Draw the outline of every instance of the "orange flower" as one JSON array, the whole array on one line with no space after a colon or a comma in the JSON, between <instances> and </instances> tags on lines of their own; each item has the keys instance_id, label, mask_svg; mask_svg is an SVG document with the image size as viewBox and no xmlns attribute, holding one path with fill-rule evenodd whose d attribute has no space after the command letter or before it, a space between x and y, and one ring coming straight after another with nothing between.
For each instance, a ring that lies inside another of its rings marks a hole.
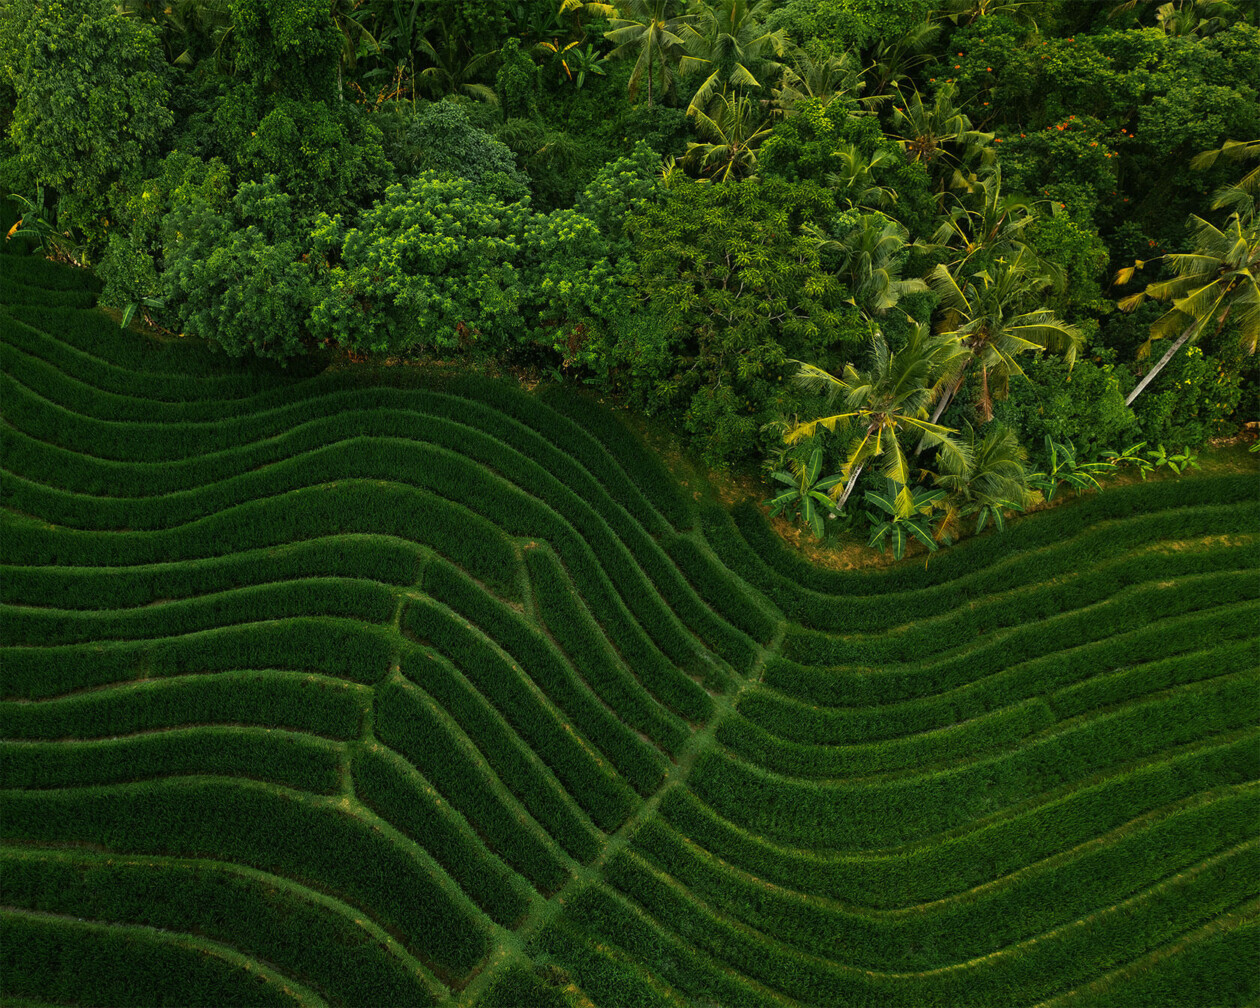
<instances>
[{"instance_id":1,"label":"orange flower","mask_svg":"<svg viewBox=\"0 0 1260 1008\"><path fill-rule=\"evenodd\" d=\"M1098 145L1096 141L1095 142L1091 142L1091 147L1095 147Z\"/></svg>"},{"instance_id":2,"label":"orange flower","mask_svg":"<svg viewBox=\"0 0 1260 1008\"><path fill-rule=\"evenodd\" d=\"M986 71L991 73L992 72L992 67L986 67Z\"/></svg>"},{"instance_id":3,"label":"orange flower","mask_svg":"<svg viewBox=\"0 0 1260 1008\"><path fill-rule=\"evenodd\" d=\"M1056 127L1058 131L1062 131L1066 128L1064 124L1060 124Z\"/></svg>"},{"instance_id":4,"label":"orange flower","mask_svg":"<svg viewBox=\"0 0 1260 1008\"><path fill-rule=\"evenodd\" d=\"M954 69L960 69L960 65L956 65L955 64Z\"/></svg>"},{"instance_id":5,"label":"orange flower","mask_svg":"<svg viewBox=\"0 0 1260 1008\"><path fill-rule=\"evenodd\" d=\"M988 106L990 103L986 101L986 102L983 103L984 106Z\"/></svg>"}]
</instances>

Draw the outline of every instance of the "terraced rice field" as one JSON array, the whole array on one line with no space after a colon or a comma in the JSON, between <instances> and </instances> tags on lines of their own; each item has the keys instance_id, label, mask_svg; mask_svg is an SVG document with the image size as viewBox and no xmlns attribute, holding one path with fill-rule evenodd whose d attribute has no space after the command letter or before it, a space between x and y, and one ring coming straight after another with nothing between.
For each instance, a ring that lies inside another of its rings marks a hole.
<instances>
[{"instance_id":1,"label":"terraced rice field","mask_svg":"<svg viewBox=\"0 0 1260 1008\"><path fill-rule=\"evenodd\" d=\"M3 648L0 984L5 1004L791 1006L1244 1005L1260 1000L1257 492L1254 475L1136 484L1031 518L932 558L860 574L812 569L780 546L755 510L696 505L614 417L578 397L400 369L278 372L230 365L187 343L151 343L96 313L81 275L32 259L6 259L3 271Z\"/></svg>"}]
</instances>

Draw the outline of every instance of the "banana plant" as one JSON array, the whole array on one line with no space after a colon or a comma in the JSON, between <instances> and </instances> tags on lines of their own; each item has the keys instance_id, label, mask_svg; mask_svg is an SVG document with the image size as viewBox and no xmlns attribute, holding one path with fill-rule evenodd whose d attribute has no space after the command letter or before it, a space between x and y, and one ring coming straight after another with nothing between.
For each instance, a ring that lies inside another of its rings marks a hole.
<instances>
[{"instance_id":1,"label":"banana plant","mask_svg":"<svg viewBox=\"0 0 1260 1008\"><path fill-rule=\"evenodd\" d=\"M1078 462L1075 449L1071 442L1059 443L1046 436L1045 443L1049 467L1047 471L1030 474L1027 483L1042 492L1046 501L1052 500L1060 484L1066 484L1073 488L1078 495L1089 489L1098 489L1100 485L1098 477L1113 470L1110 462Z\"/></svg>"},{"instance_id":2,"label":"banana plant","mask_svg":"<svg viewBox=\"0 0 1260 1008\"><path fill-rule=\"evenodd\" d=\"M1146 441L1141 441L1124 448L1120 452L1110 451L1102 452L1102 458L1110 465L1118 470L1122 467L1135 467L1145 482L1148 473L1157 467L1147 456L1153 453L1147 452L1145 456L1141 451L1146 445Z\"/></svg>"},{"instance_id":3,"label":"banana plant","mask_svg":"<svg viewBox=\"0 0 1260 1008\"><path fill-rule=\"evenodd\" d=\"M890 479L886 479L887 489L882 493L868 491L865 495L866 501L884 513L865 512L874 529L868 546L878 547L882 553L891 546L896 560L902 559L911 538L919 540L931 551L939 549L932 533L932 508L947 495L944 490L910 489L911 509L908 515L898 503L900 487Z\"/></svg>"},{"instance_id":4,"label":"banana plant","mask_svg":"<svg viewBox=\"0 0 1260 1008\"><path fill-rule=\"evenodd\" d=\"M839 474L820 479L823 461L823 450L820 445L812 451L808 464L803 465L795 460L789 462L790 471L782 470L773 473L772 478L790 487L762 504L771 508L770 517L775 517L781 513L790 513L799 508L800 516L820 540L824 535L824 515L836 515L835 502L827 493L842 481L843 475Z\"/></svg>"},{"instance_id":5,"label":"banana plant","mask_svg":"<svg viewBox=\"0 0 1260 1008\"><path fill-rule=\"evenodd\" d=\"M1197 460L1197 455L1190 452L1189 447L1183 447L1182 453L1176 454L1167 451L1161 443L1157 448L1148 450L1147 455L1150 461L1148 465L1149 469L1153 469L1165 466L1173 470L1175 474L1182 475L1190 466L1200 470Z\"/></svg>"}]
</instances>

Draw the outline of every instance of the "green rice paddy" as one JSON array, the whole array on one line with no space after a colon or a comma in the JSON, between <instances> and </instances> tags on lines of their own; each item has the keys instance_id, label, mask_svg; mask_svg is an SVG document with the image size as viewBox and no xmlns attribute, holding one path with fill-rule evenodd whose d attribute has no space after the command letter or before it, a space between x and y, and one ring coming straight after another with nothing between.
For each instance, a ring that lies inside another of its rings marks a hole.
<instances>
[{"instance_id":1,"label":"green rice paddy","mask_svg":"<svg viewBox=\"0 0 1260 1008\"><path fill-rule=\"evenodd\" d=\"M0 1003L55 1005L850 1006L1234 1006L1260 1003L1260 679L1257 479L1251 474L1162 481L1109 490L921 560L863 573L816 569L783 548L756 509L697 504L614 416L577 395L402 368L279 371L231 364L199 347L125 332L99 311L84 276L33 258L4 258L0 288L3 367L0 769Z\"/></svg>"}]
</instances>

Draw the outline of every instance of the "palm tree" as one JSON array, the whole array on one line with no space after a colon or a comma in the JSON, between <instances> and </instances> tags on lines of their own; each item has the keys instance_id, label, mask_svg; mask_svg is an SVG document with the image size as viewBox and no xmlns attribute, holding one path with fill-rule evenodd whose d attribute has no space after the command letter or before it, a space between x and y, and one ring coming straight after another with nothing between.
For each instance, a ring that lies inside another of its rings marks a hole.
<instances>
[{"instance_id":1,"label":"palm tree","mask_svg":"<svg viewBox=\"0 0 1260 1008\"><path fill-rule=\"evenodd\" d=\"M879 185L875 178L875 169L895 163L898 155L886 147L876 148L869 158L863 155L858 147L852 144L843 144L837 148L835 155L839 163L839 171L829 172L826 177L828 184L835 192L838 202L849 209L877 210L897 201L896 190Z\"/></svg>"},{"instance_id":2,"label":"palm tree","mask_svg":"<svg viewBox=\"0 0 1260 1008\"><path fill-rule=\"evenodd\" d=\"M762 22L762 15L768 11L771 0L719 0L715 8L700 0L695 9L695 21L682 26L681 35L685 40L686 52L679 60L679 71L683 76L702 71L707 75L690 101L687 112L693 114L708 107L719 87L758 89L762 86L754 72L776 74L786 69L776 58L784 55L790 45L786 31L767 31Z\"/></svg>"},{"instance_id":3,"label":"palm tree","mask_svg":"<svg viewBox=\"0 0 1260 1008\"><path fill-rule=\"evenodd\" d=\"M1117 302L1122 311L1131 311L1148 298L1172 301L1172 307L1151 326L1149 338L1139 351L1139 359L1148 355L1153 341L1180 332L1180 336L1125 400L1128 406L1138 397L1184 344L1197 341L1213 322L1216 333L1231 319L1238 325L1241 346L1248 354L1254 354L1260 341L1260 229L1254 216L1248 219L1238 212L1231 215L1223 230L1192 214L1196 250L1192 253L1163 256L1176 275L1171 279L1150 284L1142 291ZM1119 272L1116 283L1125 284L1144 263L1140 262Z\"/></svg>"},{"instance_id":4,"label":"palm tree","mask_svg":"<svg viewBox=\"0 0 1260 1008\"><path fill-rule=\"evenodd\" d=\"M1256 166L1237 182L1217 190L1212 203L1212 209L1229 207L1248 220L1255 215L1256 202L1260 195L1260 166ZM1201 152L1192 159L1191 167L1196 170L1208 170L1222 156L1229 160L1260 159L1260 139L1249 141L1227 140L1221 148Z\"/></svg>"},{"instance_id":5,"label":"palm tree","mask_svg":"<svg viewBox=\"0 0 1260 1008\"><path fill-rule=\"evenodd\" d=\"M616 14L608 20L613 27L604 35L617 46L609 55L609 59L633 56L637 59L627 87L631 100L635 99L645 73L647 77L649 107L653 106L653 70L659 69L662 93L668 93L674 82L672 66L684 48L683 29L692 20L691 16L671 13L675 6L674 0L623 0Z\"/></svg>"},{"instance_id":6,"label":"palm tree","mask_svg":"<svg viewBox=\"0 0 1260 1008\"><path fill-rule=\"evenodd\" d=\"M697 167L700 173L715 182L754 176L756 169L758 148L771 134L772 128L766 120L758 116L750 99L737 92L733 98L724 92L713 101L712 115L702 111L695 112L696 128L704 142L689 142L685 161Z\"/></svg>"},{"instance_id":7,"label":"palm tree","mask_svg":"<svg viewBox=\"0 0 1260 1008\"><path fill-rule=\"evenodd\" d=\"M845 99L851 108L857 105L857 94L861 90L860 69L856 56L848 50L838 57L827 51L816 51L813 45L794 50L791 56L791 64L783 69L779 85L773 90L772 109L785 117L794 116L798 103L811 99L817 100L820 108L825 108L838 99Z\"/></svg>"},{"instance_id":8,"label":"palm tree","mask_svg":"<svg viewBox=\"0 0 1260 1008\"><path fill-rule=\"evenodd\" d=\"M982 389L979 407L982 420L991 418L991 396L1005 397L1009 376L1023 373L1015 358L1026 350L1049 349L1060 352L1071 365L1084 342L1080 329L1060 319L1049 309L1017 310L1027 299L1050 286L1053 280L1029 249L1022 246L1011 260L997 259L992 274L986 269L961 278L939 263L929 275L929 284L939 297L945 314L937 330L960 339L966 356L955 385L939 401L932 418L937 421L963 383L968 366L978 361L982 375Z\"/></svg>"},{"instance_id":9,"label":"palm tree","mask_svg":"<svg viewBox=\"0 0 1260 1008\"><path fill-rule=\"evenodd\" d=\"M1000 423L989 423L980 434L967 423L961 441L966 448L967 466L957 466L957 458L941 456L939 472L933 474L935 484L949 492L951 500L940 529L946 534L958 520L973 515L977 517L975 532L981 532L990 519L1001 529L1004 524L1004 510L1021 510L1031 502L1032 495L1028 488L1027 453L1012 429Z\"/></svg>"},{"instance_id":10,"label":"palm tree","mask_svg":"<svg viewBox=\"0 0 1260 1008\"><path fill-rule=\"evenodd\" d=\"M865 71L871 97L864 100L868 106L875 107L889 99L888 88L898 88L901 82L932 58L930 48L941 31L941 26L931 20L926 20L913 26L898 38L881 41L875 52L872 64Z\"/></svg>"},{"instance_id":11,"label":"palm tree","mask_svg":"<svg viewBox=\"0 0 1260 1008\"><path fill-rule=\"evenodd\" d=\"M819 250L836 253L839 257L839 272L846 280L851 293L849 300L868 318L884 314L906 294L928 291L928 285L921 279L902 279L900 274L908 244L908 232L905 226L881 213L862 214L856 226L838 239L831 238L817 225L804 225L802 231L817 243Z\"/></svg>"},{"instance_id":12,"label":"palm tree","mask_svg":"<svg viewBox=\"0 0 1260 1008\"><path fill-rule=\"evenodd\" d=\"M970 188L972 184L960 169L991 164L995 153L990 146L994 134L975 130L971 121L954 103L955 85L946 83L937 93L933 105L925 105L917 89L893 110L893 134L910 160L921 162L931 170L938 160L951 164L954 170L953 184L960 188Z\"/></svg>"},{"instance_id":13,"label":"palm tree","mask_svg":"<svg viewBox=\"0 0 1260 1008\"><path fill-rule=\"evenodd\" d=\"M1023 247L1022 231L1035 220L1031 203L1022 197L1001 192L1001 171L999 166L988 173L967 195L968 199L953 196L954 204L933 236L933 244L954 248L960 256L946 264L954 272L958 272L974 256L983 252L994 255L1011 254Z\"/></svg>"},{"instance_id":14,"label":"palm tree","mask_svg":"<svg viewBox=\"0 0 1260 1008\"><path fill-rule=\"evenodd\" d=\"M892 353L881 331L875 330L871 340L871 367L861 372L847 364L839 378L816 366L797 361L796 384L810 392L825 394L828 404L841 401L841 411L789 427L784 438L790 445L814 435L819 428L851 435L841 475L845 480L830 491L840 509L845 505L863 468L873 459L883 459L883 474L896 485L895 510L898 515L909 516L915 504L910 488L910 463L898 436L910 432L920 435L957 466L966 466L966 449L953 439L954 431L926 420L928 408L957 371L961 349L958 340L951 336L933 336L926 325L915 324L904 348Z\"/></svg>"},{"instance_id":15,"label":"palm tree","mask_svg":"<svg viewBox=\"0 0 1260 1008\"><path fill-rule=\"evenodd\" d=\"M427 58L431 65L425 68L415 78L413 58L413 81L418 80L420 87L436 99L459 92L480 101L498 105L498 98L491 86L474 81L477 74L497 54L493 52L474 54L461 39L450 32L443 20L434 19L423 26L415 44L415 51Z\"/></svg>"}]
</instances>

